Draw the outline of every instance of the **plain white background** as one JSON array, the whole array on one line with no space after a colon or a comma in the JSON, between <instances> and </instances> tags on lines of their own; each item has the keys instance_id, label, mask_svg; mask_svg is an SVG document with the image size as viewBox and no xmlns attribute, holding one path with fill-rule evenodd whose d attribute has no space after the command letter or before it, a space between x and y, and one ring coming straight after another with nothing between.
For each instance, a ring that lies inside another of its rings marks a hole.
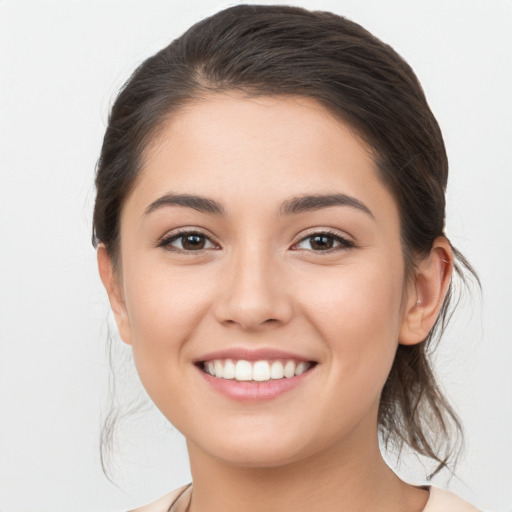
<instances>
[{"instance_id":1,"label":"plain white background","mask_svg":"<svg viewBox=\"0 0 512 512\"><path fill-rule=\"evenodd\" d=\"M0 512L93 512L123 510L149 501L190 480L183 439L151 405L122 422L116 447L115 486L100 471L98 440L102 415L107 409L109 367L104 349L110 320L107 301L96 272L95 254L90 243L93 174L112 97L137 64L182 33L191 23L236 2L147 0L132 1L37 1L1 0L0 9ZM298 0L297 5L335 11L362 24L401 53L417 72L444 133L451 164L447 231L455 245L469 258L481 275L484 293L462 304L461 312L439 348L435 366L465 425L467 434L466 457L461 461L456 478L437 480L481 507L498 512L512 511L512 338L509 331L512 312L512 167L512 94L512 2L508 0ZM124 412L144 397L123 346L116 357ZM406 464L399 469L403 477L421 483L418 469Z\"/></svg>"}]
</instances>

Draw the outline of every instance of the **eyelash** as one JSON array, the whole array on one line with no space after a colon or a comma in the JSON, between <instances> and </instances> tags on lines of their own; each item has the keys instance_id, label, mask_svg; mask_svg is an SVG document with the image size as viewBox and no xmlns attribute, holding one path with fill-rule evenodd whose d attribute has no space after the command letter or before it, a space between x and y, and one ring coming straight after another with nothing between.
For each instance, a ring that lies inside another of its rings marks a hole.
<instances>
[{"instance_id":1,"label":"eyelash","mask_svg":"<svg viewBox=\"0 0 512 512\"><path fill-rule=\"evenodd\" d=\"M346 250L355 247L355 243L348 239L335 232L327 230L320 231L316 231L308 234L300 239L294 246L314 237L318 237L320 236L332 239L340 245L340 246L322 250L302 249L293 249L296 250L305 250L313 252L316 254L327 254L335 252L342 250Z\"/></svg>"},{"instance_id":2,"label":"eyelash","mask_svg":"<svg viewBox=\"0 0 512 512\"><path fill-rule=\"evenodd\" d=\"M172 247L171 243L189 236L195 236L203 238L208 242L214 245L218 245L212 241L210 237L199 231L191 230L181 230L163 238L158 244L158 246L170 251L190 254L203 252L201 251L212 249L210 248L202 248L194 250L189 250ZM323 250L303 249L291 249L294 250L304 250L316 253L317 254L326 254L355 247L354 242L334 232L327 230L322 231L316 231L309 234L300 239L294 246L314 237L321 236L332 239L340 245L338 246Z\"/></svg>"},{"instance_id":3,"label":"eyelash","mask_svg":"<svg viewBox=\"0 0 512 512\"><path fill-rule=\"evenodd\" d=\"M167 250L176 252L187 253L200 253L201 251L211 249L202 249L190 250L182 249L171 247L171 243L177 240L186 238L188 236L195 236L203 238L207 241L214 245L218 245L212 241L210 237L199 231L193 230L181 230L170 235L165 237L158 243L158 247L162 247Z\"/></svg>"}]
</instances>

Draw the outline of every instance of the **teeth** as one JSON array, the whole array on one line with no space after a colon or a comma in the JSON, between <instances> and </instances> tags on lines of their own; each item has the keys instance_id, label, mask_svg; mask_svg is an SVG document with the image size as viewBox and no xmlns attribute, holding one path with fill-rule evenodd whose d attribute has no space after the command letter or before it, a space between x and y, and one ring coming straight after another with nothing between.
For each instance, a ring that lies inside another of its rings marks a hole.
<instances>
[{"instance_id":1,"label":"teeth","mask_svg":"<svg viewBox=\"0 0 512 512\"><path fill-rule=\"evenodd\" d=\"M270 378L273 379L282 379L284 376L284 369L282 363L279 361L274 361L271 366L270 369Z\"/></svg>"},{"instance_id":2,"label":"teeth","mask_svg":"<svg viewBox=\"0 0 512 512\"><path fill-rule=\"evenodd\" d=\"M234 362L230 359L227 359L224 364L223 371L223 378L226 379L231 379L235 378L235 366Z\"/></svg>"},{"instance_id":3,"label":"teeth","mask_svg":"<svg viewBox=\"0 0 512 512\"><path fill-rule=\"evenodd\" d=\"M223 378L223 366L221 361L219 360L215 360L214 363L214 371L216 376L219 376L219 378Z\"/></svg>"},{"instance_id":4,"label":"teeth","mask_svg":"<svg viewBox=\"0 0 512 512\"><path fill-rule=\"evenodd\" d=\"M262 360L251 363L245 360L239 360L235 362L231 359L222 360L217 359L203 363L203 370L216 378L230 379L234 379L238 381L252 381L261 382L286 378L291 378L303 374L311 367L311 363L303 361L297 363L291 359L284 362L278 360L270 361Z\"/></svg>"},{"instance_id":5,"label":"teeth","mask_svg":"<svg viewBox=\"0 0 512 512\"><path fill-rule=\"evenodd\" d=\"M252 371L252 379L256 381L266 381L270 380L270 364L266 361L259 361L254 364Z\"/></svg>"},{"instance_id":6,"label":"teeth","mask_svg":"<svg viewBox=\"0 0 512 512\"><path fill-rule=\"evenodd\" d=\"M240 381L248 381L252 380L252 366L250 362L244 360L240 360L236 362L235 371L235 380Z\"/></svg>"},{"instance_id":7,"label":"teeth","mask_svg":"<svg viewBox=\"0 0 512 512\"><path fill-rule=\"evenodd\" d=\"M291 361L287 361L284 367L284 375L286 378L290 378L294 376L296 367L295 362L290 360Z\"/></svg>"},{"instance_id":8,"label":"teeth","mask_svg":"<svg viewBox=\"0 0 512 512\"><path fill-rule=\"evenodd\" d=\"M296 376L300 375L306 371L309 367L308 363L304 362L301 362L296 366L295 373Z\"/></svg>"}]
</instances>

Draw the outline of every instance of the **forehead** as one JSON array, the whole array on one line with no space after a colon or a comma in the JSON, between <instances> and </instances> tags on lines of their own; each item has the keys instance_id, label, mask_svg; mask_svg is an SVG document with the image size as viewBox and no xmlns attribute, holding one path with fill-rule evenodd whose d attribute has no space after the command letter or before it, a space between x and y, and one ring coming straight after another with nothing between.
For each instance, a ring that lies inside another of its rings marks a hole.
<instances>
[{"instance_id":1,"label":"forehead","mask_svg":"<svg viewBox=\"0 0 512 512\"><path fill-rule=\"evenodd\" d=\"M247 97L237 93L215 93L188 104L168 118L146 150L140 175L127 201L132 203L136 195L138 209L143 208L159 195L169 192L199 194L235 205L250 201L259 204L281 203L286 197L310 193L343 193L377 202L385 196L388 201L394 202L381 181L370 149L350 126L337 118L313 99L302 97Z\"/></svg>"},{"instance_id":2,"label":"forehead","mask_svg":"<svg viewBox=\"0 0 512 512\"><path fill-rule=\"evenodd\" d=\"M150 158L170 145L177 146L183 142L191 142L189 136L192 135L196 138L194 151L225 147L232 143L231 156L254 147L255 143L272 151L278 146L290 152L295 151L298 155L310 149L320 149L334 143L346 150L351 146L351 152L357 151L361 157L373 160L372 150L350 125L337 116L314 99L302 96L249 96L233 91L209 93L186 104L177 111L172 113L162 125L146 150L146 157Z\"/></svg>"}]
</instances>

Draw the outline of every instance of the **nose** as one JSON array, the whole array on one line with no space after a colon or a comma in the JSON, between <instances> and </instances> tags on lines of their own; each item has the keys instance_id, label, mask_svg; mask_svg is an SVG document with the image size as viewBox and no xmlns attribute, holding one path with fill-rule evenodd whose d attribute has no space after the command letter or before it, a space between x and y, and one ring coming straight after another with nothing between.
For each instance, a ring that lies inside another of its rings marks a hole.
<instances>
[{"instance_id":1,"label":"nose","mask_svg":"<svg viewBox=\"0 0 512 512\"><path fill-rule=\"evenodd\" d=\"M220 285L218 300L215 309L215 315L218 321L226 325L236 325L245 330L254 331L285 324L293 317L293 305L286 282L285 275L271 255L261 250L246 248L239 252L226 264L223 281Z\"/></svg>"}]
</instances>

